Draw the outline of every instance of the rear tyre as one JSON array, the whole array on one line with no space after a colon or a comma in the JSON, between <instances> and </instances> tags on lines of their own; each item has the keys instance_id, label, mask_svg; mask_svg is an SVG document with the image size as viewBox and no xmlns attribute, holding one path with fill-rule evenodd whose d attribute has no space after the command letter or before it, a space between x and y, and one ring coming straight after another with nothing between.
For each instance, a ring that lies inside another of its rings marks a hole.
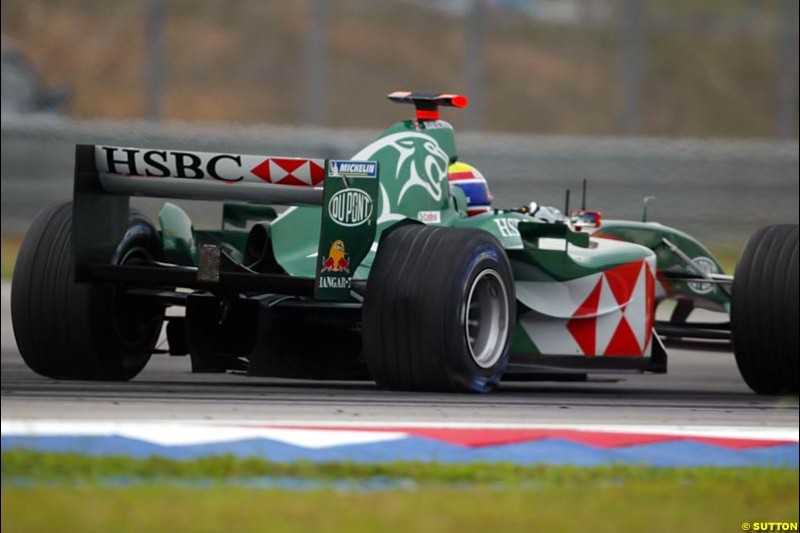
<instances>
[{"instance_id":1,"label":"rear tyre","mask_svg":"<svg viewBox=\"0 0 800 533\"><path fill-rule=\"evenodd\" d=\"M798 359L799 355L798 336L798 225L776 225L765 227L752 236L745 247L736 269L732 290L731 318L732 336L736 361L741 374L748 386L757 393L767 395L798 391Z\"/></svg>"},{"instance_id":2,"label":"rear tyre","mask_svg":"<svg viewBox=\"0 0 800 533\"><path fill-rule=\"evenodd\" d=\"M58 379L109 380L129 380L138 374L148 362L160 332L164 317L164 309L162 305L126 297L121 287L111 284L74 282L74 256L72 248L72 203L66 202L49 206L37 216L23 240L17 259L12 283L11 306L13 327L19 351L27 365L37 374ZM128 229L113 255L112 262L116 264L143 264L160 257L160 241L157 231L145 216L132 210Z\"/></svg>"},{"instance_id":3,"label":"rear tyre","mask_svg":"<svg viewBox=\"0 0 800 533\"><path fill-rule=\"evenodd\" d=\"M380 387L393 390L487 392L496 386L507 368L515 321L515 297L512 273L506 254L496 239L487 232L475 229L408 225L396 229L384 237L371 270L364 302L363 335L364 355L371 375Z\"/></svg>"}]
</instances>

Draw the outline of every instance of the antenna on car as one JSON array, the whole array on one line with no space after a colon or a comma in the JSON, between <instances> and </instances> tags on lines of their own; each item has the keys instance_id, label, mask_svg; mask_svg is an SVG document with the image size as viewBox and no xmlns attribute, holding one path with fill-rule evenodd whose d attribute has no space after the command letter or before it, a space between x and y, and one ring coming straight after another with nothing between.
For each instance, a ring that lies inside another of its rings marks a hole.
<instances>
[{"instance_id":1,"label":"antenna on car","mask_svg":"<svg viewBox=\"0 0 800 533\"><path fill-rule=\"evenodd\" d=\"M587 184L587 179L584 178L582 182L582 193L581 210L584 211L586 210L586 206Z\"/></svg>"},{"instance_id":2,"label":"antenna on car","mask_svg":"<svg viewBox=\"0 0 800 533\"><path fill-rule=\"evenodd\" d=\"M648 212L647 214L648 204L649 202L655 199L655 196L644 196L643 201L642 222L647 222L647 218Z\"/></svg>"}]
</instances>

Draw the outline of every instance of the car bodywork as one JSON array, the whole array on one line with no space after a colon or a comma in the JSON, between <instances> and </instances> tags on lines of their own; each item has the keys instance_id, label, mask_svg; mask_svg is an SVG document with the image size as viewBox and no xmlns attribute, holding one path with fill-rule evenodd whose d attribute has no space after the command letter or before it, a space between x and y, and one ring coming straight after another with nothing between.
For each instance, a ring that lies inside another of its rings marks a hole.
<instances>
[{"instance_id":1,"label":"car bodywork","mask_svg":"<svg viewBox=\"0 0 800 533\"><path fill-rule=\"evenodd\" d=\"M168 318L167 334L172 355L191 354L194 371L245 369L251 374L308 377L365 376L360 351L360 321L366 284L383 236L399 226L414 224L481 229L496 237L512 263L517 309L509 373L546 375L612 371L666 372L666 353L653 328L655 301L667 291L679 293L698 281L658 282L659 273L673 271L674 261L648 240L664 235L684 246L680 233L665 228L641 232L635 223L607 223L595 232L579 231L570 223L542 223L518 209L501 209L469 218L463 192L448 184L448 167L458 159L453 127L426 108L457 104L454 95L394 94L392 99L417 105L418 118L398 122L347 161L88 145L77 146L73 221L76 281L124 284L129 294L187 308L184 316ZM159 216L163 260L134 265L119 264L111 256L126 236L130 195L225 201L221 229L195 229L187 214L175 204L166 203ZM714 294L706 293L708 302L726 304ZM691 257L707 256L703 248Z\"/></svg>"}]
</instances>

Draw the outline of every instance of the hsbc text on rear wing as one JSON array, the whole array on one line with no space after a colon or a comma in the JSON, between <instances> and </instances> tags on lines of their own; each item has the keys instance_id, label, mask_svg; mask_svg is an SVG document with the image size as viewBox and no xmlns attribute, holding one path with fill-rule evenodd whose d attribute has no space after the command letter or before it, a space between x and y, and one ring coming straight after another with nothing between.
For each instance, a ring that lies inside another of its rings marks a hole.
<instances>
[{"instance_id":1,"label":"hsbc text on rear wing","mask_svg":"<svg viewBox=\"0 0 800 533\"><path fill-rule=\"evenodd\" d=\"M248 155L93 145L77 145L76 152L73 209L73 230L77 281L98 280L97 273L123 269L110 265L115 249L128 228L130 196L245 202L263 204L322 206L320 250L331 245L327 240L330 234L341 235L343 231L353 232L352 238L357 247L368 249L374 239L378 184L378 162L338 161L322 159ZM364 213L367 200L369 204L369 216L359 223L358 231L340 221L342 206ZM340 299L349 294L349 278L337 281L338 291L315 289L314 296L330 299ZM158 272L146 272L148 279L174 285L180 270L149 269ZM255 278L268 280L268 276L249 274L248 287L269 289ZM145 273L142 267L127 267L129 276ZM312 279L315 287L320 281ZM349 194L335 194L344 191Z\"/></svg>"},{"instance_id":2,"label":"hsbc text on rear wing","mask_svg":"<svg viewBox=\"0 0 800 533\"><path fill-rule=\"evenodd\" d=\"M322 186L325 176L326 159L297 158L183 151L92 145L78 145L76 156L76 175L96 174L99 186L106 192L113 194L208 200L233 200L262 203L319 205L322 201Z\"/></svg>"}]
</instances>

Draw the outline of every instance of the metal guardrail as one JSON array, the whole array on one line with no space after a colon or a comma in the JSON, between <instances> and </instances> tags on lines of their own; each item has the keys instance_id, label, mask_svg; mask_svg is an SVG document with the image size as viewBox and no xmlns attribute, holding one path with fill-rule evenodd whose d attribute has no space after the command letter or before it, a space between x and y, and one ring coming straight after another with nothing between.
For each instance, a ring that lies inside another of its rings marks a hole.
<instances>
[{"instance_id":1,"label":"metal guardrail","mask_svg":"<svg viewBox=\"0 0 800 533\"><path fill-rule=\"evenodd\" d=\"M490 182L497 206L519 206L532 200L564 209L564 189L572 188L574 205L583 178L589 181L588 207L602 210L606 218L640 218L643 196L656 196L649 209L650 219L680 228L711 244L736 247L761 225L777 222L798 222L798 141L720 140L545 136L464 133L457 136L460 158L480 168ZM74 144L103 144L257 154L279 153L289 156L348 158L375 137L379 131L292 127L101 121L74 121L56 117L2 117L2 230L4 234L23 233L36 213L50 202L71 197ZM221 209L213 203L185 202L186 208L203 226L219 223ZM135 200L147 212L156 213L161 200Z\"/></svg>"}]
</instances>

